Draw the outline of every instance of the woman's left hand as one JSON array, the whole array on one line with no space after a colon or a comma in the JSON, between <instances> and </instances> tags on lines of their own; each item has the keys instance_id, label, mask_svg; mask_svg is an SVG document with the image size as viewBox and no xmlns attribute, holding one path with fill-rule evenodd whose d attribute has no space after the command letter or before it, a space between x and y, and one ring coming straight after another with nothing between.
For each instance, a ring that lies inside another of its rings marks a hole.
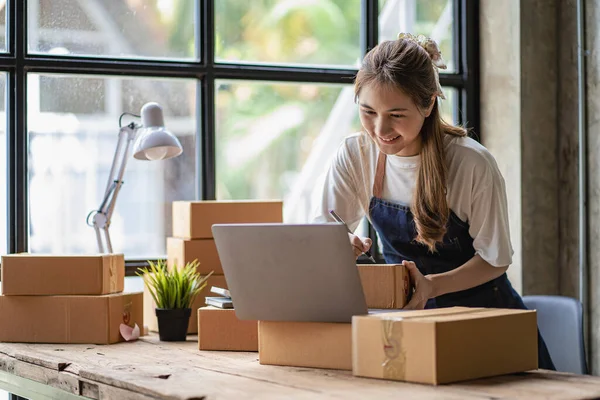
<instances>
[{"instance_id":1,"label":"woman's left hand","mask_svg":"<svg viewBox=\"0 0 600 400\"><path fill-rule=\"evenodd\" d=\"M428 277L421 274L414 262L408 261L403 261L402 263L409 271L415 290L409 303L402 309L411 310L417 310L424 309L427 302L430 298L435 297L435 289L433 283Z\"/></svg>"}]
</instances>

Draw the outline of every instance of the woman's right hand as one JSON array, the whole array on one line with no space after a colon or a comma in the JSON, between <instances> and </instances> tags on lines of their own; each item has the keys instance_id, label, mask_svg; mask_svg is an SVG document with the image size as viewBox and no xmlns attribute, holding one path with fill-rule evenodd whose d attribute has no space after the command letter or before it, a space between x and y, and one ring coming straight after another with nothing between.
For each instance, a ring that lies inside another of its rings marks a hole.
<instances>
[{"instance_id":1,"label":"woman's right hand","mask_svg":"<svg viewBox=\"0 0 600 400\"><path fill-rule=\"evenodd\" d=\"M369 238L362 238L356 235L348 233L349 237L351 243L353 247L354 253L357 258L362 254L370 249L373 241Z\"/></svg>"}]
</instances>

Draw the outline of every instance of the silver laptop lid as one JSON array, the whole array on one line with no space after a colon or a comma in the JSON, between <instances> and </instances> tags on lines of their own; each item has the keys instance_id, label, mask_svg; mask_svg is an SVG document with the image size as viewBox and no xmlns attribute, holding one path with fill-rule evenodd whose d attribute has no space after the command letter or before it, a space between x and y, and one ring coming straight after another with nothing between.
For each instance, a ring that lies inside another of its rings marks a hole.
<instances>
[{"instance_id":1,"label":"silver laptop lid","mask_svg":"<svg viewBox=\"0 0 600 400\"><path fill-rule=\"evenodd\" d=\"M339 223L313 224L216 224L212 226L214 239L237 317L243 320L338 322L350 322L352 316L366 314L367 308L354 254L344 225Z\"/></svg>"}]
</instances>

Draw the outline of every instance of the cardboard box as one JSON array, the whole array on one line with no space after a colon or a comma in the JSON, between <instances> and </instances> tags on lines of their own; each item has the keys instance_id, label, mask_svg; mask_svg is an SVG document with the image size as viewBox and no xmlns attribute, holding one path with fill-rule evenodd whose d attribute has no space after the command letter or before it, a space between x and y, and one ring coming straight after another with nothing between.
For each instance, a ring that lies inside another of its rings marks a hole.
<instances>
[{"instance_id":1,"label":"cardboard box","mask_svg":"<svg viewBox=\"0 0 600 400\"><path fill-rule=\"evenodd\" d=\"M353 317L352 327L353 359L353 374L358 376L433 384L439 384L526 371L536 369L538 365L536 312L527 310L489 309L479 308L455 307L451 308L376 314Z\"/></svg>"},{"instance_id":2,"label":"cardboard box","mask_svg":"<svg viewBox=\"0 0 600 400\"><path fill-rule=\"evenodd\" d=\"M242 321L237 318L233 309L222 309L210 306L198 308L198 342L199 350L251 351L258 351L258 332L257 321Z\"/></svg>"},{"instance_id":3,"label":"cardboard box","mask_svg":"<svg viewBox=\"0 0 600 400\"><path fill-rule=\"evenodd\" d=\"M205 297L210 296L210 290L211 286L217 286L223 288L227 288L225 277L222 275L212 275L208 280L205 288L197 296L191 306L192 312L191 314L187 333L192 334L197 333L198 328L197 311L200 308L206 306L205 301ZM144 319L149 331L158 332L158 322L155 312L156 304L145 284L144 285L143 299L144 303L143 307Z\"/></svg>"},{"instance_id":4,"label":"cardboard box","mask_svg":"<svg viewBox=\"0 0 600 400\"><path fill-rule=\"evenodd\" d=\"M402 309L408 302L412 289L409 272L407 268L400 264L359 264L358 267L360 277L368 308L373 309Z\"/></svg>"},{"instance_id":5,"label":"cardboard box","mask_svg":"<svg viewBox=\"0 0 600 400\"><path fill-rule=\"evenodd\" d=\"M258 321L259 349L259 363L263 364L333 369L352 370L351 323L293 322Z\"/></svg>"},{"instance_id":6,"label":"cardboard box","mask_svg":"<svg viewBox=\"0 0 600 400\"><path fill-rule=\"evenodd\" d=\"M124 288L124 280L125 266L123 254L89 255L42 255L23 253L2 256L2 294L7 295L97 295L122 292Z\"/></svg>"},{"instance_id":7,"label":"cardboard box","mask_svg":"<svg viewBox=\"0 0 600 400\"><path fill-rule=\"evenodd\" d=\"M170 270L175 266L182 267L186 264L197 259L200 264L197 270L200 274L207 274L214 270L214 274L223 275L223 271L218 254L215 243L213 239L186 239L167 237L167 265Z\"/></svg>"},{"instance_id":8,"label":"cardboard box","mask_svg":"<svg viewBox=\"0 0 600 400\"><path fill-rule=\"evenodd\" d=\"M0 296L0 342L10 342L84 344L109 344L124 341L120 333L120 325L124 323L130 326L138 325L141 333L144 325L142 308L143 294L139 293L113 294L94 296Z\"/></svg>"},{"instance_id":9,"label":"cardboard box","mask_svg":"<svg viewBox=\"0 0 600 400\"><path fill-rule=\"evenodd\" d=\"M173 226L173 232L172 236L187 239L209 239L213 237L211 229L213 224L246 223L279 223L283 221L283 201L257 201L245 200L243 201L176 201L172 203Z\"/></svg>"}]
</instances>

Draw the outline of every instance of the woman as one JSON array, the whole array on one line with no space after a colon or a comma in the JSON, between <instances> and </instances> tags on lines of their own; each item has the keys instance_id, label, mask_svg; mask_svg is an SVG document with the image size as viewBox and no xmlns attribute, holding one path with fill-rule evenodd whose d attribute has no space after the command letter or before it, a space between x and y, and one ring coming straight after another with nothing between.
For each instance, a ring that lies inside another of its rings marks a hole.
<instances>
[{"instance_id":1,"label":"woman","mask_svg":"<svg viewBox=\"0 0 600 400\"><path fill-rule=\"evenodd\" d=\"M413 309L459 306L526 309L522 299L511 286L506 271L512 260L504 180L492 155L480 144L466 135L465 129L445 123L441 118L437 97L443 97L436 68L446 68L436 43L425 37L400 34L398 40L381 43L366 55L355 81L355 93L364 132L347 137L340 147L327 173L317 221L331 220L327 211L334 209L346 222L353 232L365 214L379 234L383 247L383 254L387 263L402 263L408 268L415 284L415 292L406 308ZM538 334L539 368L555 369L542 338ZM371 247L371 239L349 235L357 256Z\"/></svg>"}]
</instances>

